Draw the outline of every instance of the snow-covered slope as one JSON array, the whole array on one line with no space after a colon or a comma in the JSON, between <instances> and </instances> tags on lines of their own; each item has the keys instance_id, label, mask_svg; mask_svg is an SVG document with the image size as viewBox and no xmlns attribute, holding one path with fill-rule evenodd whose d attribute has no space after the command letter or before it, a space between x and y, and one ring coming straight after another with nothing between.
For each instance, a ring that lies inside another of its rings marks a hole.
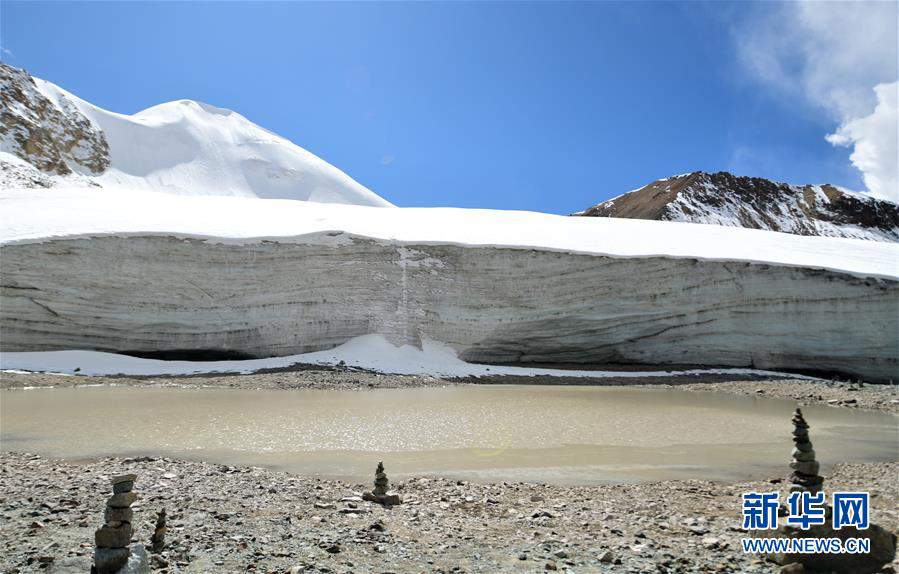
<instances>
[{"instance_id":1,"label":"snow-covered slope","mask_svg":"<svg viewBox=\"0 0 899 574\"><path fill-rule=\"evenodd\" d=\"M796 234L855 238L882 241L899 241L899 205L867 195L852 192L829 185L792 185L759 178L735 176L726 172L711 173L695 172L658 180L638 189L599 204L575 215L676 221L770 230Z\"/></svg>"},{"instance_id":2,"label":"snow-covered slope","mask_svg":"<svg viewBox=\"0 0 899 574\"><path fill-rule=\"evenodd\" d=\"M52 177L55 184L63 186L94 184L117 191L154 191L185 195L214 195L276 198L385 207L391 204L325 161L279 136L252 123L238 113L189 100L182 100L161 104L131 115L109 112L84 101L49 82L30 77L26 72L0 63L0 82L2 86L2 120L0 127L1 151L17 156Z\"/></svg>"},{"instance_id":3,"label":"snow-covered slope","mask_svg":"<svg viewBox=\"0 0 899 574\"><path fill-rule=\"evenodd\" d=\"M53 190L0 190L0 243L32 243L51 238L109 235L144 235L155 234L209 238L228 243L256 243L265 238L285 243L304 242L316 234L351 235L387 241L520 248L631 258L655 256L751 262L839 271L863 277L899 278L899 244L824 237L801 236L747 229L680 223L604 218L575 218L534 212L451 208L402 208L383 210L360 206L344 206L290 201L216 197L189 197L136 192L124 195L93 189L61 189Z\"/></svg>"},{"instance_id":4,"label":"snow-covered slope","mask_svg":"<svg viewBox=\"0 0 899 574\"><path fill-rule=\"evenodd\" d=\"M29 163L15 155L0 150L0 189L23 188L48 188L54 186L56 182L54 177L39 170Z\"/></svg>"}]
</instances>

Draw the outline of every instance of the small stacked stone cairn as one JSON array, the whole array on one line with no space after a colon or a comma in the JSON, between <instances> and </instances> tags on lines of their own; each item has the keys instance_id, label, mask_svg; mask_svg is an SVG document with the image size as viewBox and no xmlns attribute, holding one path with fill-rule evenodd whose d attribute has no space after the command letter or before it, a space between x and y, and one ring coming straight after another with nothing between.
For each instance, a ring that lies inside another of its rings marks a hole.
<instances>
[{"instance_id":1,"label":"small stacked stone cairn","mask_svg":"<svg viewBox=\"0 0 899 574\"><path fill-rule=\"evenodd\" d=\"M391 506L401 504L401 499L398 494L388 492L389 482L388 478L385 472L383 462L378 462L374 483L374 489L370 492L363 493L363 500L374 502L387 506Z\"/></svg>"},{"instance_id":2,"label":"small stacked stone cairn","mask_svg":"<svg viewBox=\"0 0 899 574\"><path fill-rule=\"evenodd\" d=\"M132 525L133 511L130 507L137 498L137 494L132 490L137 476L133 474L127 474L113 477L111 481L113 488L113 496L108 500L104 516L104 523L95 533L94 567L91 571L100 574L111 574L117 572L128 562L131 551L129 546L133 530Z\"/></svg>"},{"instance_id":3,"label":"small stacked stone cairn","mask_svg":"<svg viewBox=\"0 0 899 574\"><path fill-rule=\"evenodd\" d=\"M158 514L153 534L151 538L151 551L155 553L163 552L165 542L164 538L167 530L166 523L166 510L163 508Z\"/></svg>"},{"instance_id":4,"label":"small stacked stone cairn","mask_svg":"<svg viewBox=\"0 0 899 574\"><path fill-rule=\"evenodd\" d=\"M814 495L822 489L824 479L818 475L819 464L815 459L815 452L808 433L809 426L805 420L800 408L797 408L792 418L794 428L792 432L794 445L790 467L793 471L789 478L791 484L789 492L806 491Z\"/></svg>"}]
</instances>

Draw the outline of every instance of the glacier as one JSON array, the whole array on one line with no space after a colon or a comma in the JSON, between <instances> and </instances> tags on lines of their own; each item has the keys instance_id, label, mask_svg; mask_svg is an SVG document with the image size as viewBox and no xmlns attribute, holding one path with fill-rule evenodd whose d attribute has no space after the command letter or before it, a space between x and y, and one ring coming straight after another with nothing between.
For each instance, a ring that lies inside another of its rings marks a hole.
<instances>
[{"instance_id":1,"label":"glacier","mask_svg":"<svg viewBox=\"0 0 899 574\"><path fill-rule=\"evenodd\" d=\"M250 358L278 357L329 350L366 335L379 335L392 344L418 347L437 341L468 362L521 364L526 363L684 365L836 373L878 381L899 379L899 244L696 224L603 218L574 218L526 212L433 208L382 208L232 197L192 197L144 192L121 194L95 189L0 190L3 283L0 293L0 349L5 353L77 349L142 354L189 351L229 353Z\"/></svg>"}]
</instances>

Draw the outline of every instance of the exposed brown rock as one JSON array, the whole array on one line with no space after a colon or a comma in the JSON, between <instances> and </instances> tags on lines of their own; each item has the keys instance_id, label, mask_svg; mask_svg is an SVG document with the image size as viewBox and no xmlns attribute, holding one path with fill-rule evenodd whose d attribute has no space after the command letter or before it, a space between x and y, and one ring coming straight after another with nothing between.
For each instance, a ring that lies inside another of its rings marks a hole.
<instances>
[{"instance_id":1,"label":"exposed brown rock","mask_svg":"<svg viewBox=\"0 0 899 574\"><path fill-rule=\"evenodd\" d=\"M123 548L129 545L133 531L131 523L121 522L113 522L105 524L95 532L95 546L98 548Z\"/></svg>"},{"instance_id":2,"label":"exposed brown rock","mask_svg":"<svg viewBox=\"0 0 899 574\"><path fill-rule=\"evenodd\" d=\"M743 177L724 172L712 173L694 172L655 181L641 188L592 207L575 215L597 217L609 217L704 223L769 230L804 235L855 237L885 241L899 241L899 204L843 191L831 185L792 185L755 177Z\"/></svg>"},{"instance_id":3,"label":"exposed brown rock","mask_svg":"<svg viewBox=\"0 0 899 574\"><path fill-rule=\"evenodd\" d=\"M101 173L109 166L109 151L108 144L101 130L79 111L72 101L64 97L55 103L41 93L32 77L25 71L0 62L0 143L2 151L10 153L24 160L42 172L62 175L81 170L95 174Z\"/></svg>"},{"instance_id":4,"label":"exposed brown rock","mask_svg":"<svg viewBox=\"0 0 899 574\"><path fill-rule=\"evenodd\" d=\"M125 508L130 506L137 498L137 494L133 492L127 492L123 493L115 494L108 500L108 506L112 508Z\"/></svg>"}]
</instances>

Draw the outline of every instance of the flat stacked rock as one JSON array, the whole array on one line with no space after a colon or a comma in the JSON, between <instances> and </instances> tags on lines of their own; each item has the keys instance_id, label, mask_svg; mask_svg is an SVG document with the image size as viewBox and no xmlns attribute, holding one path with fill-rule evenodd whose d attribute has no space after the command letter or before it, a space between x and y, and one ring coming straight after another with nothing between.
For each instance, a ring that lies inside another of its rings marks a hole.
<instances>
[{"instance_id":1,"label":"flat stacked rock","mask_svg":"<svg viewBox=\"0 0 899 574\"><path fill-rule=\"evenodd\" d=\"M132 491L136 477L133 473L113 477L111 481L113 488L113 496L108 500L104 516L104 524L95 533L94 567L92 571L98 574L113 574L122 569L128 562L131 551L129 546L133 532L132 524L134 511L130 508L137 498L137 494Z\"/></svg>"},{"instance_id":2,"label":"flat stacked rock","mask_svg":"<svg viewBox=\"0 0 899 574\"><path fill-rule=\"evenodd\" d=\"M805 420L800 408L797 408L792 418L794 428L792 432L794 445L790 467L793 471L790 476L790 492L806 491L814 495L821 491L824 480L819 474L819 464L815 459L815 452L808 433L809 426Z\"/></svg>"},{"instance_id":3,"label":"flat stacked rock","mask_svg":"<svg viewBox=\"0 0 899 574\"><path fill-rule=\"evenodd\" d=\"M389 481L384 469L383 462L379 462L376 471L376 475L374 483L374 488L372 491L363 493L363 500L374 502L387 506L391 506L401 504L401 498L396 493L388 493Z\"/></svg>"}]
</instances>

